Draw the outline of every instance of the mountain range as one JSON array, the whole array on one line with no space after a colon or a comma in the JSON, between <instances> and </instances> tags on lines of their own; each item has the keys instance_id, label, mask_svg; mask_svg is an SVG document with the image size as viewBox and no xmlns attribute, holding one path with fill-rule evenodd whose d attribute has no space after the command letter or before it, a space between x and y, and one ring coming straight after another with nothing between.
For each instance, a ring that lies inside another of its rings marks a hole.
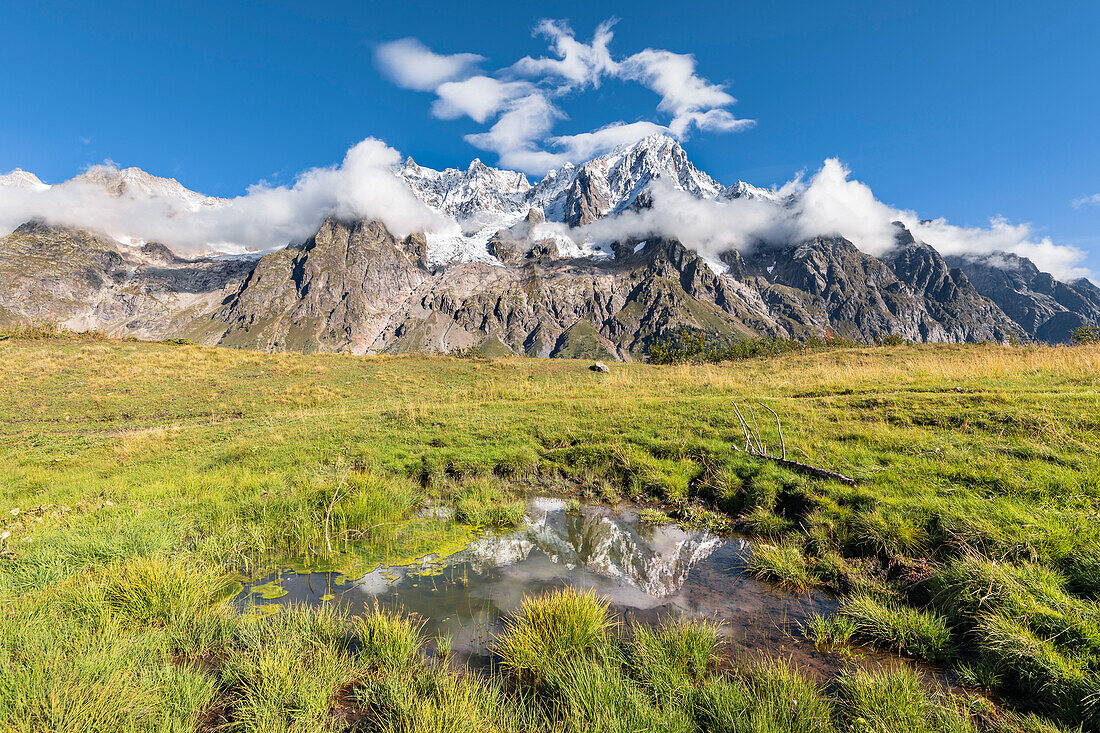
<instances>
[{"instance_id":1,"label":"mountain range","mask_svg":"<svg viewBox=\"0 0 1100 733\"><path fill-rule=\"evenodd\" d=\"M566 165L533 184L521 173L492 168L475 159L466 169L432 170L409 159L392 170L424 204L456 225L453 229L397 237L378 221L326 218L306 241L273 244L266 253L185 257L166 246L130 235L30 220L0 240L0 324L50 319L69 327L147 338L185 338L204 343L272 351L443 352L474 347L485 353L637 360L655 340L683 329L700 329L724 341L757 336L805 337L827 333L867 342L895 336L918 342L1038 341L1064 343L1078 326L1100 323L1100 290L1085 278L1063 283L1017 255L945 258L897 222L893 250L875 258L839 235L765 244L705 257L667 236L595 243L576 235L580 227L650 207L654 185L670 186L696 198L721 202L748 197L786 206L788 194L739 182L725 187L694 166L676 140L658 134L576 166ZM58 187L99 186L111 196L148 199L179 213L226 205L224 200L195 193L173 179L158 178L138 169L97 166ZM0 178L0 185L42 190L48 187L32 174L18 169Z\"/></svg>"}]
</instances>

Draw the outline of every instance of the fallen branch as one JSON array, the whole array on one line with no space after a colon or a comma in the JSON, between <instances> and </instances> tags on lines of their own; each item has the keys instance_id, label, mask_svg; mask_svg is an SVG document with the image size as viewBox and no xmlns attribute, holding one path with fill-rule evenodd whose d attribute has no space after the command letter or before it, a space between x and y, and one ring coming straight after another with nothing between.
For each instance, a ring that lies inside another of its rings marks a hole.
<instances>
[{"instance_id":1,"label":"fallen branch","mask_svg":"<svg viewBox=\"0 0 1100 733\"><path fill-rule=\"evenodd\" d=\"M770 455L762 439L758 424L751 403L746 403L752 422L751 426L739 408L736 402L731 403L741 426L745 437L745 453L752 456L772 461L787 468L819 478L838 481L850 485L855 485L855 479L840 473L787 459L785 441L779 416L774 409L762 402L756 402L769 411L775 418L781 449L781 456Z\"/></svg>"},{"instance_id":2,"label":"fallen branch","mask_svg":"<svg viewBox=\"0 0 1100 733\"><path fill-rule=\"evenodd\" d=\"M764 454L768 454L767 446L763 442L754 410L751 403L746 403L753 421L754 434L758 448L758 452Z\"/></svg>"},{"instance_id":3,"label":"fallen branch","mask_svg":"<svg viewBox=\"0 0 1100 733\"><path fill-rule=\"evenodd\" d=\"M818 478L835 480L848 485L855 485L856 481L849 476L811 465L774 456L763 453L748 451L747 453L755 457L772 461L787 468L801 472Z\"/></svg>"},{"instance_id":4,"label":"fallen branch","mask_svg":"<svg viewBox=\"0 0 1100 733\"><path fill-rule=\"evenodd\" d=\"M733 407L738 417L743 430L746 442L744 452L753 452L764 453L755 437L735 401Z\"/></svg>"}]
</instances>

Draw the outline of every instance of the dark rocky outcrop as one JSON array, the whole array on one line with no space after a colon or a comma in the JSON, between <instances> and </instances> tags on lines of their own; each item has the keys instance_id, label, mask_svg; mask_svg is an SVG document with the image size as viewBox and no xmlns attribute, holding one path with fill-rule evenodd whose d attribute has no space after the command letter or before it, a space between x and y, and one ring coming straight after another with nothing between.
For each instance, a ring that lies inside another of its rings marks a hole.
<instances>
[{"instance_id":1,"label":"dark rocky outcrop","mask_svg":"<svg viewBox=\"0 0 1100 733\"><path fill-rule=\"evenodd\" d=\"M1023 261L1015 271L943 257L899 227L896 248L877 259L837 236L778 246L758 246L745 254L729 251L722 256L723 273L674 239L616 242L614 258L560 258L552 240L529 239L540 215L536 212L494 238L498 261L429 267L423 237L396 238L378 222L327 220L309 240L253 259L184 259L161 245L128 246L88 231L30 223L0 241L0 320L56 319L73 328L97 328L144 337L186 337L205 343L268 350L372 352L445 351L472 346L496 354L630 360L644 355L653 341L685 328L704 330L722 341L755 336L803 337L830 333L866 342L896 335L914 341L1006 341L1014 338L1060 340L1075 326L1100 316L1100 291L1088 282L1060 283Z\"/></svg>"},{"instance_id":2,"label":"dark rocky outcrop","mask_svg":"<svg viewBox=\"0 0 1100 733\"><path fill-rule=\"evenodd\" d=\"M213 316L213 322L226 324L217 338L218 343L277 351L367 351L390 324L395 310L430 274L423 263L425 243L418 235L398 241L380 223L364 221L345 223L331 218L323 223L317 233L303 244L265 255L239 288Z\"/></svg>"},{"instance_id":3,"label":"dark rocky outcrop","mask_svg":"<svg viewBox=\"0 0 1100 733\"><path fill-rule=\"evenodd\" d=\"M756 249L742 264L732 260L730 271L753 272L772 286L762 293L771 306L791 323L830 331L839 336L864 341L874 341L893 335L913 341L962 342L989 341L1001 342L1024 335L1021 329L993 304L978 293L959 270L952 270L932 247L914 241L907 231L899 233L898 247L880 259L862 252L844 238L818 238L788 247Z\"/></svg>"},{"instance_id":4,"label":"dark rocky outcrop","mask_svg":"<svg viewBox=\"0 0 1100 733\"><path fill-rule=\"evenodd\" d=\"M121 244L109 237L86 230L28 222L0 241L0 321L57 321L72 329L95 329L146 338L161 338L179 336L212 310L243 282L256 264L255 259L241 258L186 260L157 243L136 247Z\"/></svg>"},{"instance_id":5,"label":"dark rocky outcrop","mask_svg":"<svg viewBox=\"0 0 1100 733\"><path fill-rule=\"evenodd\" d=\"M1100 325L1100 289L1084 278L1065 283L1040 270L1026 257L1000 252L983 258L953 256L946 258L948 262L965 273L979 293L995 303L1033 339L1053 343L1068 343L1073 331L1083 325Z\"/></svg>"}]
</instances>

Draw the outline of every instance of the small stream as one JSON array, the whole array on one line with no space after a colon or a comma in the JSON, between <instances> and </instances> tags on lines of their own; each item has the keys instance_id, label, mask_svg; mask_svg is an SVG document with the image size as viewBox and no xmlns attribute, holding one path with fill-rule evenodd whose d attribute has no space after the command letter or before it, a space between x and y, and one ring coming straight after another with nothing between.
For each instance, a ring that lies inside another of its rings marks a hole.
<instances>
[{"instance_id":1,"label":"small stream","mask_svg":"<svg viewBox=\"0 0 1100 733\"><path fill-rule=\"evenodd\" d=\"M673 616L685 615L717 621L733 657L765 655L789 659L804 671L824 679L832 678L846 664L877 665L913 662L882 653L865 650L853 656L824 651L799 638L798 625L814 613L833 615L838 604L830 597L818 592L791 593L754 579L745 571L752 547L743 537L721 537L703 530L684 530L674 525L646 526L631 508L589 505L570 512L561 500L537 498L530 501L525 525L513 531L480 535L459 553L443 558L430 556L413 565L381 567L356 580L346 581L333 572L300 574L286 569L254 582L239 598L255 605L340 603L356 614L369 610L374 604L401 609L422 618L426 637L450 636L454 657L476 668L489 664L489 644L503 629L504 620L518 610L525 596L567 586L597 591L624 622L653 624ZM285 589L286 595L268 601L246 591L272 581Z\"/></svg>"}]
</instances>

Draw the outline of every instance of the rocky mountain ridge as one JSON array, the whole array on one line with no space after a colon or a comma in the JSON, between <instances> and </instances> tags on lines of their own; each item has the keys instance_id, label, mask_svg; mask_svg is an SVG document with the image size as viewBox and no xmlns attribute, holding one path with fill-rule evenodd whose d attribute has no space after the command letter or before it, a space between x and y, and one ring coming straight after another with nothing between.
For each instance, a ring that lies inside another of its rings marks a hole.
<instances>
[{"instance_id":1,"label":"rocky mountain ridge","mask_svg":"<svg viewBox=\"0 0 1100 733\"><path fill-rule=\"evenodd\" d=\"M142 199L157 199L175 204L186 210L193 211L205 206L217 206L223 203L222 199L201 194L187 188L173 178L164 178L155 176L135 167L121 169L108 165L96 165L79 175L59 185L70 186L80 184L100 187L113 197L128 197Z\"/></svg>"},{"instance_id":2,"label":"rocky mountain ridge","mask_svg":"<svg viewBox=\"0 0 1100 733\"><path fill-rule=\"evenodd\" d=\"M1100 290L1087 281L1059 282L1024 259L1006 255L997 261L945 259L898 223L894 249L878 258L838 236L764 244L705 260L676 240L661 238L578 244L577 226L645 205L655 180L703 199L761 198L785 206L781 193L738 182L726 188L695 167L675 140L653 136L577 166L567 165L532 185L523 174L495 169L476 160L465 169L434 171L407 160L395 172L426 205L460 223L463 233L446 238L431 232L396 238L378 221L326 219L312 237L257 257L185 259L161 245L127 246L95 232L30 222L0 241L0 322L52 318L74 328L95 328L144 337L185 337L204 343L270 350L374 352L439 351L476 347L487 353L641 359L654 341L685 328L707 331L720 340L765 336L802 338L827 332L866 342L896 335L912 341L1065 341L1079 324L1100 322ZM102 185L111 195L152 197L182 207L219 206L221 200L190 192L173 179L157 178L136 169L103 168L59 185ZM6 185L35 185L28 177L11 175Z\"/></svg>"}]
</instances>

